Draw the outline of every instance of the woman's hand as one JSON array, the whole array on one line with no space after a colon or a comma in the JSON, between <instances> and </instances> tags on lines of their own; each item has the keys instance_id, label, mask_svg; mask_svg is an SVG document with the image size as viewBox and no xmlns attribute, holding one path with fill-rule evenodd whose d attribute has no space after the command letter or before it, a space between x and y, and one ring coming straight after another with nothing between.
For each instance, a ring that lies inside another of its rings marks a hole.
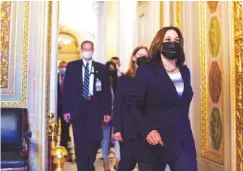
<instances>
[{"instance_id":1,"label":"woman's hand","mask_svg":"<svg viewBox=\"0 0 243 171\"><path fill-rule=\"evenodd\" d=\"M122 142L123 140L121 132L117 132L113 134L113 138L118 141Z\"/></svg>"},{"instance_id":2,"label":"woman's hand","mask_svg":"<svg viewBox=\"0 0 243 171\"><path fill-rule=\"evenodd\" d=\"M146 138L147 142L152 145L154 145L161 144L159 145L164 146L164 144L160 135L158 131L157 130L153 130L150 132L149 133Z\"/></svg>"}]
</instances>

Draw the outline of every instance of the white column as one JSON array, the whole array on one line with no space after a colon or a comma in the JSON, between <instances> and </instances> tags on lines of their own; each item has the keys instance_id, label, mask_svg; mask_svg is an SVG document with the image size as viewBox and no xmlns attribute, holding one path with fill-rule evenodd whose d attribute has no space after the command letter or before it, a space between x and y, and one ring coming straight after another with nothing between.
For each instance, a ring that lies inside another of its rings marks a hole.
<instances>
[{"instance_id":1,"label":"white column","mask_svg":"<svg viewBox=\"0 0 243 171\"><path fill-rule=\"evenodd\" d=\"M47 171L47 141L46 136L47 132L46 128L46 110L45 112L46 104L46 69L47 39L47 2L35 2L31 1L30 24L29 61L30 63L27 69L29 69L28 78L29 83L28 86L28 104L30 128L32 132L32 137L30 143L30 170L40 170Z\"/></svg>"},{"instance_id":2,"label":"white column","mask_svg":"<svg viewBox=\"0 0 243 171\"><path fill-rule=\"evenodd\" d=\"M94 60L98 62L104 63L106 62L105 49L105 10L104 3L106 2L99 1L95 1L97 2L93 2L93 7L96 14L97 25L96 29L95 38L95 45Z\"/></svg>"},{"instance_id":3,"label":"white column","mask_svg":"<svg viewBox=\"0 0 243 171\"><path fill-rule=\"evenodd\" d=\"M171 7L170 7L172 2L168 1L164 1L163 4L164 2L164 9L163 7L164 13L163 18L164 16L164 21L163 25L166 26L170 26L172 24L171 17L172 19L171 14Z\"/></svg>"},{"instance_id":4,"label":"white column","mask_svg":"<svg viewBox=\"0 0 243 171\"><path fill-rule=\"evenodd\" d=\"M47 124L46 101L47 97L46 96L47 88L46 84L48 84L46 78L48 74L50 74L49 101L50 99L49 112L56 112L56 90L57 85L56 80L57 74L56 70L57 64L57 50L58 18L57 20L58 12L58 2L52 2L52 35L51 60L50 73L46 73L46 67L49 61L47 61L47 56L48 44L47 40L48 32L47 28L48 22L48 2L35 2L31 1L30 4L30 10L29 49L28 82L28 108L30 128L32 135L30 143L30 170L37 170L44 171L48 170L47 161L48 150L47 143Z\"/></svg>"},{"instance_id":5,"label":"white column","mask_svg":"<svg viewBox=\"0 0 243 171\"><path fill-rule=\"evenodd\" d=\"M33 12L34 10L37 16L40 12L38 3L34 1L30 2L30 16L29 43L29 49L28 70L28 101L27 99L28 116L29 128L32 133L32 138L31 136L30 142L29 149L30 147L29 165L31 162L30 169L30 170L37 167L38 161L37 152L38 130L38 126L37 128L39 117L38 119L37 103L38 93L36 90L37 84L36 79L37 81L37 69L36 64L38 60L38 58L37 53L38 49L36 45L37 44L36 37L37 39L39 34L38 29L39 28L37 25L40 20L36 20L34 14L33 16ZM36 58L33 57L36 56Z\"/></svg>"},{"instance_id":6,"label":"white column","mask_svg":"<svg viewBox=\"0 0 243 171\"><path fill-rule=\"evenodd\" d=\"M128 68L131 54L136 45L136 28L137 22L136 24L137 15L137 2L135 1L131 1L125 0L123 1L119 1L119 14L118 35L119 33L118 40L118 55L120 59L122 67L122 68L125 72Z\"/></svg>"},{"instance_id":7,"label":"white column","mask_svg":"<svg viewBox=\"0 0 243 171\"><path fill-rule=\"evenodd\" d=\"M151 2L152 4L152 8L153 12L152 10L153 18L153 38L157 32L160 28L160 1L153 1Z\"/></svg>"}]
</instances>

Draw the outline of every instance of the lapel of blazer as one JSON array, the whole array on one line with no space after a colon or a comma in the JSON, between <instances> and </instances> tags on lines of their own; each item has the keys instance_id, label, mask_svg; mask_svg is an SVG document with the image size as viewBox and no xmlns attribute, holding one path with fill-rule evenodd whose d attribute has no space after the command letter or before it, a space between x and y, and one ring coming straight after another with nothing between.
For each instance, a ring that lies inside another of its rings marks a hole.
<instances>
[{"instance_id":1,"label":"lapel of blazer","mask_svg":"<svg viewBox=\"0 0 243 171\"><path fill-rule=\"evenodd\" d=\"M162 66L158 66L158 67L160 71L163 75L163 77L160 77L165 79L161 79L162 83L167 90L166 91L170 94L170 98L174 98L178 100L179 97L177 93L176 88L173 82L167 73L164 67Z\"/></svg>"},{"instance_id":2,"label":"lapel of blazer","mask_svg":"<svg viewBox=\"0 0 243 171\"><path fill-rule=\"evenodd\" d=\"M81 91L83 87L83 62L84 61L80 60L77 67L77 72L80 74L78 76L80 85L81 87Z\"/></svg>"},{"instance_id":3,"label":"lapel of blazer","mask_svg":"<svg viewBox=\"0 0 243 171\"><path fill-rule=\"evenodd\" d=\"M96 86L97 74L99 74L99 71L97 65L95 61L91 62L93 63L93 70L94 68L93 72L94 78L93 91L94 95L96 92Z\"/></svg>"},{"instance_id":4,"label":"lapel of blazer","mask_svg":"<svg viewBox=\"0 0 243 171\"><path fill-rule=\"evenodd\" d=\"M173 82L170 78L163 66L157 66L156 72L155 73L155 77L157 74L157 79L159 79L163 82L160 83L164 85L163 87L166 87L167 91L170 95L170 97L172 97L178 100L181 99L178 95L176 88ZM179 68L184 84L184 90L182 96L182 97L185 96L187 92L190 88L190 76L187 71L187 69L186 67L182 67L180 68ZM161 75L162 73L163 77L161 77ZM163 78L165 79L160 79Z\"/></svg>"}]
</instances>

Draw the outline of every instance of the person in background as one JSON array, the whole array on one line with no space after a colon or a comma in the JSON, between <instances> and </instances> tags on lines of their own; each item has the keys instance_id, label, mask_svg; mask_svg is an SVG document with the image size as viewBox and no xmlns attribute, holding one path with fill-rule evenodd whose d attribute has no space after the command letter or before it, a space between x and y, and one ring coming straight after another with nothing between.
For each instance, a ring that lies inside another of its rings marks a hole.
<instances>
[{"instance_id":1,"label":"person in background","mask_svg":"<svg viewBox=\"0 0 243 171\"><path fill-rule=\"evenodd\" d=\"M68 150L68 142L70 141L70 137L69 132L70 123L65 122L64 117L63 119L62 108L62 103L63 85L66 71L67 63L66 61L62 61L59 63L58 70L59 68L58 77L58 92L57 103L58 105L57 110L58 116L57 120L59 120L60 118L61 124L61 132L60 141L60 145L64 147ZM71 158L67 159L70 161L71 161Z\"/></svg>"},{"instance_id":2,"label":"person in background","mask_svg":"<svg viewBox=\"0 0 243 171\"><path fill-rule=\"evenodd\" d=\"M120 145L118 140L114 140L115 152L116 162L114 168L116 170L117 170L120 159ZM112 57L110 61L114 63L115 63L117 69L117 73L118 77L122 76L123 74L121 67L120 60L118 57L114 56L115 57Z\"/></svg>"},{"instance_id":3,"label":"person in background","mask_svg":"<svg viewBox=\"0 0 243 171\"><path fill-rule=\"evenodd\" d=\"M189 108L193 95L190 72L187 66L184 64L185 60L185 56L183 46L184 41L181 31L175 27L164 27L158 31L153 40L150 47L150 54L152 58L151 64L146 65L139 67L135 79L137 86L134 92L134 103L140 114L137 118L137 122L139 122L139 131L142 138L139 142L140 151L138 151L139 161L138 163L139 171L163 171L167 163L172 171L197 171L197 165L195 144L191 128L189 117Z\"/></svg>"},{"instance_id":4,"label":"person in background","mask_svg":"<svg viewBox=\"0 0 243 171\"><path fill-rule=\"evenodd\" d=\"M110 61L114 62L116 65L118 72L117 71L118 77L119 77L123 75L122 68L121 69L120 59L118 57L114 56L115 57L112 57Z\"/></svg>"},{"instance_id":5,"label":"person in background","mask_svg":"<svg viewBox=\"0 0 243 171\"><path fill-rule=\"evenodd\" d=\"M106 171L110 171L109 163L108 158L110 150L111 131L112 124L111 122L107 123L104 123L103 126L103 138L101 143L102 151L103 162L104 170ZM114 93L116 89L117 85L118 78L117 73L117 69L115 63L114 63L110 61L105 64L105 65L107 69L109 72L109 77L111 90L112 100L112 107L113 105Z\"/></svg>"},{"instance_id":6,"label":"person in background","mask_svg":"<svg viewBox=\"0 0 243 171\"><path fill-rule=\"evenodd\" d=\"M74 138L76 159L77 163L78 171L95 171L94 163L99 146L102 139L102 122L109 123L111 118L111 92L108 72L104 65L100 63L96 62L92 59L94 50L94 46L93 42L86 40L81 45L82 59L76 61L70 62L67 66L64 83L63 92L63 111L64 119L67 123L71 123L73 127L73 134Z\"/></svg>"},{"instance_id":7,"label":"person in background","mask_svg":"<svg viewBox=\"0 0 243 171\"><path fill-rule=\"evenodd\" d=\"M115 94L114 107L113 115L114 129L114 135L113 133L114 138L120 142L120 147L121 159L118 166L118 171L131 171L135 168L137 160L135 155L136 153L135 148L136 150L137 128L136 119L137 111L132 108L128 107L129 102L127 102L129 96L138 86L134 80L136 73L138 67L147 63L148 63L149 59L148 51L147 47L139 46L134 49L131 56L130 62L130 66L126 74L120 77L118 83L117 90Z\"/></svg>"}]
</instances>

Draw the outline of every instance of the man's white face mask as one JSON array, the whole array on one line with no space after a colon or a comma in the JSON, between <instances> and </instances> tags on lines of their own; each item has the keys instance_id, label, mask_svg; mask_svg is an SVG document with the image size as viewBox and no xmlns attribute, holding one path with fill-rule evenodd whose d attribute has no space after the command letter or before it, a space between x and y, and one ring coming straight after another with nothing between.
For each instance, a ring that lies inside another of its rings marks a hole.
<instances>
[{"instance_id":1,"label":"man's white face mask","mask_svg":"<svg viewBox=\"0 0 243 171\"><path fill-rule=\"evenodd\" d=\"M117 64L116 67L119 72L120 71L122 70L121 65L120 68Z\"/></svg>"},{"instance_id":2,"label":"man's white face mask","mask_svg":"<svg viewBox=\"0 0 243 171\"><path fill-rule=\"evenodd\" d=\"M122 67L120 66L121 67L117 66L117 69L118 73L117 71L118 76L121 76L123 72L122 71Z\"/></svg>"},{"instance_id":3,"label":"man's white face mask","mask_svg":"<svg viewBox=\"0 0 243 171\"><path fill-rule=\"evenodd\" d=\"M83 51L83 58L87 60L88 60L92 59L93 51Z\"/></svg>"}]
</instances>

